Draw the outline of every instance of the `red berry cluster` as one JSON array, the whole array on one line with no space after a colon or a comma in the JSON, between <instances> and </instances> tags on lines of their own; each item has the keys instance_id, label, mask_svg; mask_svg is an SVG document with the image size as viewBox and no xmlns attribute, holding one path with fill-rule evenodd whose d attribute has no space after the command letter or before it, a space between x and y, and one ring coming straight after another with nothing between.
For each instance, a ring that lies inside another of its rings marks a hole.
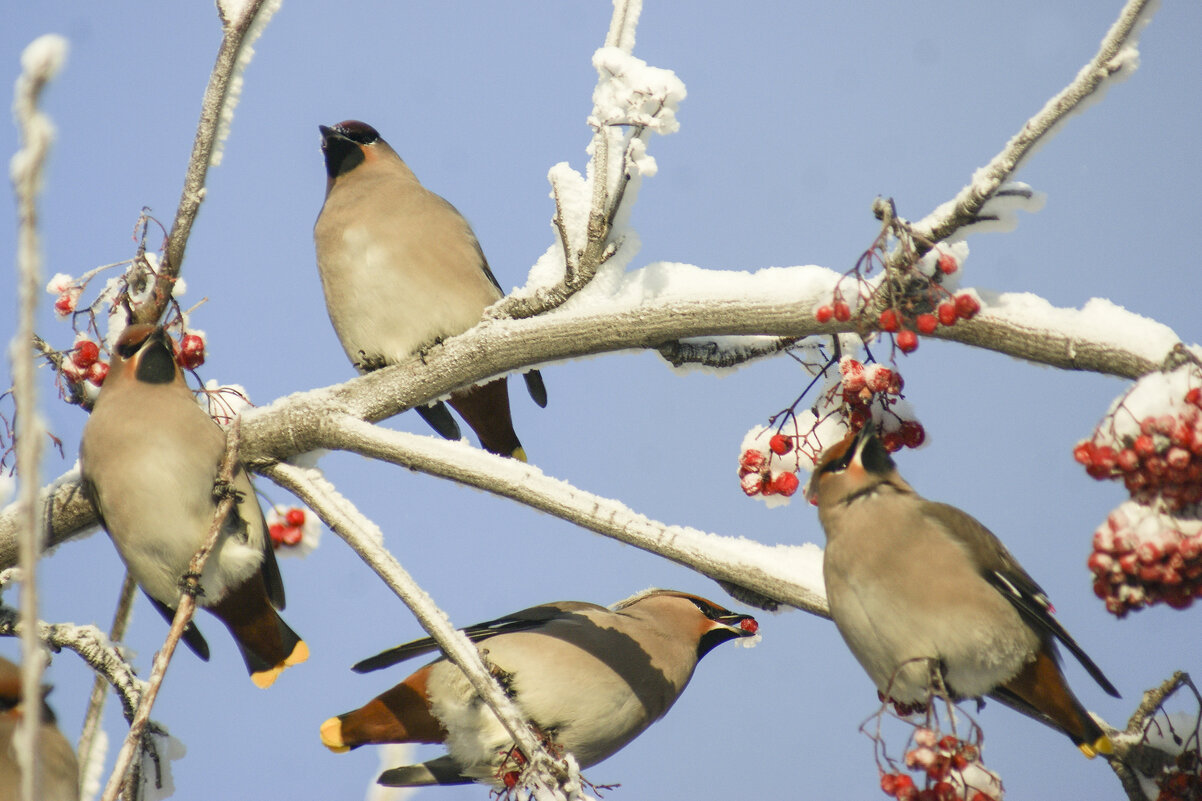
<instances>
[{"instance_id":1,"label":"red berry cluster","mask_svg":"<svg viewBox=\"0 0 1202 801\"><path fill-rule=\"evenodd\" d=\"M100 359L100 352L99 345L93 341L84 339L78 341L67 357L62 362L62 370L67 379L79 389L85 381L97 387L101 386L107 376L109 365Z\"/></svg>"},{"instance_id":2,"label":"red berry cluster","mask_svg":"<svg viewBox=\"0 0 1202 801\"><path fill-rule=\"evenodd\" d=\"M983 775L992 775L980 764L980 748L953 735L939 737L938 733L928 728L918 728L914 734L915 747L905 753L905 764L925 785L920 789L916 784L913 776L902 772L881 772L880 785L885 794L903 801L997 801L997 797L987 790L972 788L964 779L963 772L973 766L979 768Z\"/></svg>"},{"instance_id":3,"label":"red berry cluster","mask_svg":"<svg viewBox=\"0 0 1202 801\"><path fill-rule=\"evenodd\" d=\"M880 313L877 323L880 329L885 332L895 334L895 343L900 350L907 353L913 352L918 346L918 334L930 335L941 325L948 327L953 326L959 319L970 320L980 311L980 303L968 292L949 297L937 305L934 312L923 312L909 318L897 309L888 308Z\"/></svg>"},{"instance_id":4,"label":"red berry cluster","mask_svg":"<svg viewBox=\"0 0 1202 801\"><path fill-rule=\"evenodd\" d=\"M1178 413L1147 416L1139 421L1139 435L1130 434L1117 439L1099 426L1092 439L1080 442L1074 449L1074 458L1086 467L1087 473L1097 479L1122 478L1133 499L1149 505L1158 499L1170 510L1176 511L1198 503L1202 498L1202 390L1193 387L1185 395L1185 405L1180 407Z\"/></svg>"},{"instance_id":5,"label":"red berry cluster","mask_svg":"<svg viewBox=\"0 0 1202 801\"><path fill-rule=\"evenodd\" d=\"M293 547L299 545L303 538L303 528L306 521L306 514L303 509L292 507L282 514L282 522L271 523L268 528L273 548L277 549L283 546Z\"/></svg>"},{"instance_id":6,"label":"red berry cluster","mask_svg":"<svg viewBox=\"0 0 1202 801\"><path fill-rule=\"evenodd\" d=\"M1196 750L1185 750L1179 754L1174 764L1166 769L1157 780L1159 791L1156 801L1202 801L1202 763Z\"/></svg>"},{"instance_id":7,"label":"red berry cluster","mask_svg":"<svg viewBox=\"0 0 1202 801\"><path fill-rule=\"evenodd\" d=\"M864 364L853 358L845 357L840 363L843 398L847 406L848 425L851 431L859 431L873 420L871 405L874 398L879 398L881 405L887 408L896 402L904 386L904 381L898 372L879 364ZM925 440L925 430L919 422L912 420L902 420L896 430L882 432L881 441L889 452L896 452L903 447L918 448Z\"/></svg>"},{"instance_id":8,"label":"red berry cluster","mask_svg":"<svg viewBox=\"0 0 1202 801\"><path fill-rule=\"evenodd\" d=\"M1087 563L1094 576L1093 587L1096 595L1105 601L1107 610L1120 618L1130 611L1163 602L1175 609L1189 608L1195 598L1202 597L1202 524L1173 517L1132 502L1126 502L1112 512L1106 521L1094 532L1092 552Z\"/></svg>"},{"instance_id":9,"label":"red berry cluster","mask_svg":"<svg viewBox=\"0 0 1202 801\"><path fill-rule=\"evenodd\" d=\"M749 449L742 453L739 464L740 485L746 495L750 496L761 495L780 495L786 497L792 496L800 486L800 480L794 471L773 471L769 464L770 460L761 450ZM775 454L784 455L792 449L792 439L779 433L771 438L769 447Z\"/></svg>"}]
</instances>

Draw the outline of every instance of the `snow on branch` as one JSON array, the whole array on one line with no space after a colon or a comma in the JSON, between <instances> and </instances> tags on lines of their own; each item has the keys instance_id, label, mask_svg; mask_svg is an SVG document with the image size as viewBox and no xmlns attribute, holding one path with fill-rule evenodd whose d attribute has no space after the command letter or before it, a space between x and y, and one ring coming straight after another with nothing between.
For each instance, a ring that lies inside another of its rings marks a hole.
<instances>
[{"instance_id":1,"label":"snow on branch","mask_svg":"<svg viewBox=\"0 0 1202 801\"><path fill-rule=\"evenodd\" d=\"M556 208L553 220L560 250L550 249L532 269L527 285L493 306L486 314L488 319L529 318L558 307L591 282L604 266L619 274L636 250L629 246L622 260L610 260L621 250L630 208L642 176L656 173L655 161L646 152L649 133L671 134L679 128L674 112L685 95L685 86L671 71L650 66L631 54L641 3L636 0L616 0L605 45L594 53L593 64L599 75L593 94L593 108L587 120L594 133L587 150L590 156L586 179L564 162L553 166L548 175Z\"/></svg>"},{"instance_id":2,"label":"snow on branch","mask_svg":"<svg viewBox=\"0 0 1202 801\"><path fill-rule=\"evenodd\" d=\"M683 338L711 338L718 335L755 335L798 338L818 334L853 333L852 323L816 323L813 310L828 299L839 275L820 267L771 268L750 273L703 269L688 265L657 264L584 289L561 308L533 319L487 321L406 361L333 386L297 393L243 414L241 457L250 464L280 461L323 447L340 447L322 431L328 417L340 413L373 423L460 388L525 368L595 354L633 349L655 349ZM1031 294L983 295L982 311L973 319L935 332L934 336L1057 367L1135 378L1171 364L1182 343L1168 327L1101 300L1092 300L1081 309L1058 308ZM95 510L82 493L74 470L41 492L43 503L50 503L46 544L51 547L97 524ZM16 563L17 507L0 509L0 570Z\"/></svg>"},{"instance_id":3,"label":"snow on branch","mask_svg":"<svg viewBox=\"0 0 1202 801\"><path fill-rule=\"evenodd\" d=\"M447 616L383 545L383 535L377 525L361 513L325 479L319 470L302 468L286 463L277 463L258 471L294 495L321 517L324 523L343 539L405 604L446 655L461 669L478 694L492 710L532 766L534 782L551 794L538 797L571 797L570 787L580 787L579 777L570 765L552 756L534 734L528 722L500 686L484 663L476 646L452 624ZM565 793L555 793L559 787L565 788Z\"/></svg>"},{"instance_id":4,"label":"snow on branch","mask_svg":"<svg viewBox=\"0 0 1202 801\"><path fill-rule=\"evenodd\" d=\"M1068 118L1099 99L1111 85L1129 76L1138 66L1137 38L1144 26L1149 22L1157 4L1155 0L1129 0L1102 41L1096 54L1067 86L1040 109L987 165L977 170L971 180L953 199L941 205L913 226L915 234L922 239L940 242L976 220L977 214L1001 186L1010 180L1023 161Z\"/></svg>"},{"instance_id":5,"label":"snow on branch","mask_svg":"<svg viewBox=\"0 0 1202 801\"><path fill-rule=\"evenodd\" d=\"M79 626L67 623L49 623L38 621L33 630L34 635L54 652L65 648L78 654L98 676L102 677L114 688L122 702L124 713L127 719L131 719L147 684L137 677L133 669L110 639L93 625ZM0 636L20 636L25 629L24 624L18 621L16 611L6 606L0 606Z\"/></svg>"},{"instance_id":6,"label":"snow on branch","mask_svg":"<svg viewBox=\"0 0 1202 801\"><path fill-rule=\"evenodd\" d=\"M661 556L695 570L719 582L750 590L756 595L824 617L829 617L821 571L822 550L816 546L768 546L750 539L719 536L683 526L667 525L634 512L622 503L577 488L567 482L546 475L532 465L498 457L461 442L451 442L378 427L346 415L327 418L323 427L328 447L335 447L451 480L499 495L555 516L573 524ZM274 467L261 471L272 478Z\"/></svg>"},{"instance_id":7,"label":"snow on branch","mask_svg":"<svg viewBox=\"0 0 1202 801\"><path fill-rule=\"evenodd\" d=\"M253 53L252 45L283 0L227 0L218 4L223 29L223 39L202 102L201 114L178 208L168 239L166 254L156 277L150 301L137 309L133 323L156 323L166 309L172 296L172 288L179 275L190 231L206 192L205 185L208 168L220 163L222 143L228 134L233 112L241 92L242 74Z\"/></svg>"}]
</instances>

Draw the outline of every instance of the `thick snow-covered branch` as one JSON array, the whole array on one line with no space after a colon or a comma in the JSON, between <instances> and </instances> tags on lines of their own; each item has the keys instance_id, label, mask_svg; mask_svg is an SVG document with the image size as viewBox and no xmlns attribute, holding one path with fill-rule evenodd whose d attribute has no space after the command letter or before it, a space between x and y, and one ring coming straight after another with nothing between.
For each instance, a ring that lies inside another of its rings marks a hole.
<instances>
[{"instance_id":1,"label":"thick snow-covered branch","mask_svg":"<svg viewBox=\"0 0 1202 801\"><path fill-rule=\"evenodd\" d=\"M172 295L172 288L179 274L191 228L205 195L205 182L209 167L220 161L220 149L241 91L242 74L253 52L251 47L282 0L249 0L233 13L220 3L218 8L222 18L223 38L202 102L201 114L179 204L168 239L166 254L156 278L151 301L138 307L133 323L156 323L166 309Z\"/></svg>"},{"instance_id":2,"label":"thick snow-covered branch","mask_svg":"<svg viewBox=\"0 0 1202 801\"><path fill-rule=\"evenodd\" d=\"M246 413L242 425L242 458L251 464L282 460L323 447L341 447L324 429L340 412L372 423L467 385L532 366L605 352L654 348L680 339L724 335L760 335L794 337L850 331L852 323L816 323L813 310L828 299L838 275L821 267L770 268L752 274L706 270L686 265L659 264L630 273L610 287L590 286L558 310L532 319L488 321L405 362L337 385L298 393ZM1054 366L1134 378L1162 367L1172 359L1180 340L1168 327L1101 300L1090 301L1081 310L1058 308L1031 294L983 294L983 308L975 318L931 335ZM54 545L96 524L95 511L79 490L77 475L68 474L42 494L50 506L47 545ZM17 514L12 505L0 512L0 569L15 565Z\"/></svg>"},{"instance_id":3,"label":"thick snow-covered branch","mask_svg":"<svg viewBox=\"0 0 1202 801\"><path fill-rule=\"evenodd\" d=\"M1102 41L1096 54L1067 86L1044 105L987 165L977 170L972 179L953 199L941 205L914 226L915 234L930 241L940 241L975 221L977 213L1002 185L1011 180L1021 163L1066 119L1100 98L1107 88L1131 74L1138 65L1137 37L1157 4L1154 0L1129 0Z\"/></svg>"},{"instance_id":4,"label":"thick snow-covered branch","mask_svg":"<svg viewBox=\"0 0 1202 801\"><path fill-rule=\"evenodd\" d=\"M447 616L383 545L383 535L379 528L331 485L318 470L301 468L287 463L278 463L261 470L262 474L295 495L322 518L323 522L343 539L405 604L446 655L461 669L475 690L496 715L517 746L549 785L579 784L575 777L566 775L560 762L550 755L534 735L528 723L491 674L475 645L454 627Z\"/></svg>"},{"instance_id":5,"label":"thick snow-covered branch","mask_svg":"<svg viewBox=\"0 0 1202 801\"><path fill-rule=\"evenodd\" d=\"M346 415L329 418L323 430L329 444L373 458L449 479L514 500L600 534L665 557L719 581L752 590L756 594L824 617L829 616L821 573L821 550L816 546L767 546L748 539L721 536L682 526L668 525L646 518L617 501L580 490L567 482L544 475L537 467L491 454L461 442L450 442L374 426ZM271 468L263 472L272 478Z\"/></svg>"}]
</instances>

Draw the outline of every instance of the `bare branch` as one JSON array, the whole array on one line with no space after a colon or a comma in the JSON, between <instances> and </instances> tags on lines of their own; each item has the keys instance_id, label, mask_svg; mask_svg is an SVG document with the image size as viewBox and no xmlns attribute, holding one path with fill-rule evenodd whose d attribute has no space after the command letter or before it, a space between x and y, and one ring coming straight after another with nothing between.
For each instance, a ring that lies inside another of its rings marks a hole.
<instances>
[{"instance_id":1,"label":"bare branch","mask_svg":"<svg viewBox=\"0 0 1202 801\"><path fill-rule=\"evenodd\" d=\"M360 556L412 611L419 623L439 645L442 650L463 672L478 694L492 710L530 763L540 766L539 773L559 787L573 779L562 762L550 755L534 735L528 722L496 681L484 663L476 646L454 627L444 613L384 546L382 532L317 472L285 463L278 463L261 469L262 474L295 495L311 509Z\"/></svg>"},{"instance_id":2,"label":"bare branch","mask_svg":"<svg viewBox=\"0 0 1202 801\"><path fill-rule=\"evenodd\" d=\"M942 205L913 227L917 235L931 241L942 241L960 228L975 221L977 213L1002 185L1011 179L1023 160L1059 125L1099 92L1131 71L1135 65L1134 39L1142 25L1148 21L1154 0L1129 0L1105 37L1093 59L1081 70L1071 83L1044 105L985 167L977 171L971 183L960 191L954 199Z\"/></svg>"},{"instance_id":3,"label":"bare branch","mask_svg":"<svg viewBox=\"0 0 1202 801\"><path fill-rule=\"evenodd\" d=\"M169 236L165 257L156 278L151 301L137 308L132 323L156 323L167 308L175 281L179 276L190 231L206 192L205 185L208 169L220 144L223 126L237 101L237 80L251 46L278 5L278 0L251 0L245 12L236 20L223 20L223 39L202 102L201 114L179 204Z\"/></svg>"}]
</instances>

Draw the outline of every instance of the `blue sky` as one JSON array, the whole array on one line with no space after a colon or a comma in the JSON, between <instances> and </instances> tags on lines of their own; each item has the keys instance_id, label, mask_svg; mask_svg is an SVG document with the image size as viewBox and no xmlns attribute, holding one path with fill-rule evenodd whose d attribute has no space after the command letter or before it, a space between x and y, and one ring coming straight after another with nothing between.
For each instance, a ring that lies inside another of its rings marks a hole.
<instances>
[{"instance_id":1,"label":"blue sky","mask_svg":"<svg viewBox=\"0 0 1202 801\"><path fill-rule=\"evenodd\" d=\"M1114 2L933 3L647 3L634 55L677 73L688 87L677 134L650 142L660 173L644 183L631 219L643 243L634 267L662 260L730 270L809 263L846 271L878 233L869 207L877 194L895 198L900 214L915 220L951 196L1090 58L1120 6ZM502 287L515 287L552 240L546 170L561 160L584 169L595 48L602 43L611 9L607 3L285 3L258 43L221 167L213 171L184 265L188 304L210 298L192 319L210 338L204 377L243 384L257 404L354 375L326 320L310 234L325 189L317 126L355 117L375 125L429 187L451 200L472 223ZM1110 700L1073 664L1066 670L1085 706L1123 724L1145 688L1200 662L1196 615L1155 608L1116 622L1093 596L1085 566L1091 534L1124 492L1087 478L1070 454L1125 385L1112 378L1054 371L953 344L927 342L899 365L930 446L898 457L903 473L925 496L958 504L992 528L1051 595L1062 621L1126 696ZM1186 343L1199 341L1196 194L1202 175L1197 149L1202 103L1197 66L1202 6L1166 3L1140 39L1142 68L1044 145L1017 176L1049 196L1012 234L973 237L964 286L1035 293L1065 307L1099 296L1170 325ZM67 65L44 104L59 130L41 205L47 278L131 257L131 232L142 206L169 226L220 33L211 3L45 1L8 13L0 48L13 79L22 47L40 33L59 32L72 42ZM768 360L723 377L674 374L656 355L621 353L545 368L550 404L541 411L514 387L514 422L533 464L657 519L774 544L823 541L813 510L801 503L770 511L742 496L735 471L743 433L792 401L807 380L789 359ZM387 688L404 674L352 675L351 663L421 633L407 611L334 536L311 557L284 562L289 622L308 642L314 656L266 692L250 685L232 643L212 619L200 619L214 652L209 665L179 653L154 713L190 750L174 767L178 798L360 798L378 764L372 749L332 756L318 742L318 724ZM796 612L761 616L763 642L751 651L725 647L709 655L676 708L626 750L586 774L596 783L622 783L608 798L880 797L870 743L856 728L876 708L874 689L828 622ZM322 461L332 480L384 529L390 549L458 623L468 624L546 600L575 599L609 603L653 584L688 590L734 605L713 582L688 570L480 492L336 453ZM983 713L987 764L1002 773L1012 798L1120 796L1106 765L1086 762L1064 738L993 703ZM44 563L43 618L109 625L122 567L103 534L62 547ZM52 701L70 738L77 736L91 676L75 656L62 653L51 666ZM47 415L67 454L47 458L47 479L72 466L84 414L47 398ZM141 599L128 638L145 673L167 627ZM39 332L63 348L72 336L49 312L49 294ZM484 787L424 791L419 797L485 798ZM16 149L15 129L1 126L0 153ZM15 252L12 225L0 227L0 251ZM12 336L12 305L0 312L0 338ZM106 727L115 741L126 727L113 707ZM415 414L386 425L426 433ZM260 479L259 487L281 503L288 497Z\"/></svg>"}]
</instances>

